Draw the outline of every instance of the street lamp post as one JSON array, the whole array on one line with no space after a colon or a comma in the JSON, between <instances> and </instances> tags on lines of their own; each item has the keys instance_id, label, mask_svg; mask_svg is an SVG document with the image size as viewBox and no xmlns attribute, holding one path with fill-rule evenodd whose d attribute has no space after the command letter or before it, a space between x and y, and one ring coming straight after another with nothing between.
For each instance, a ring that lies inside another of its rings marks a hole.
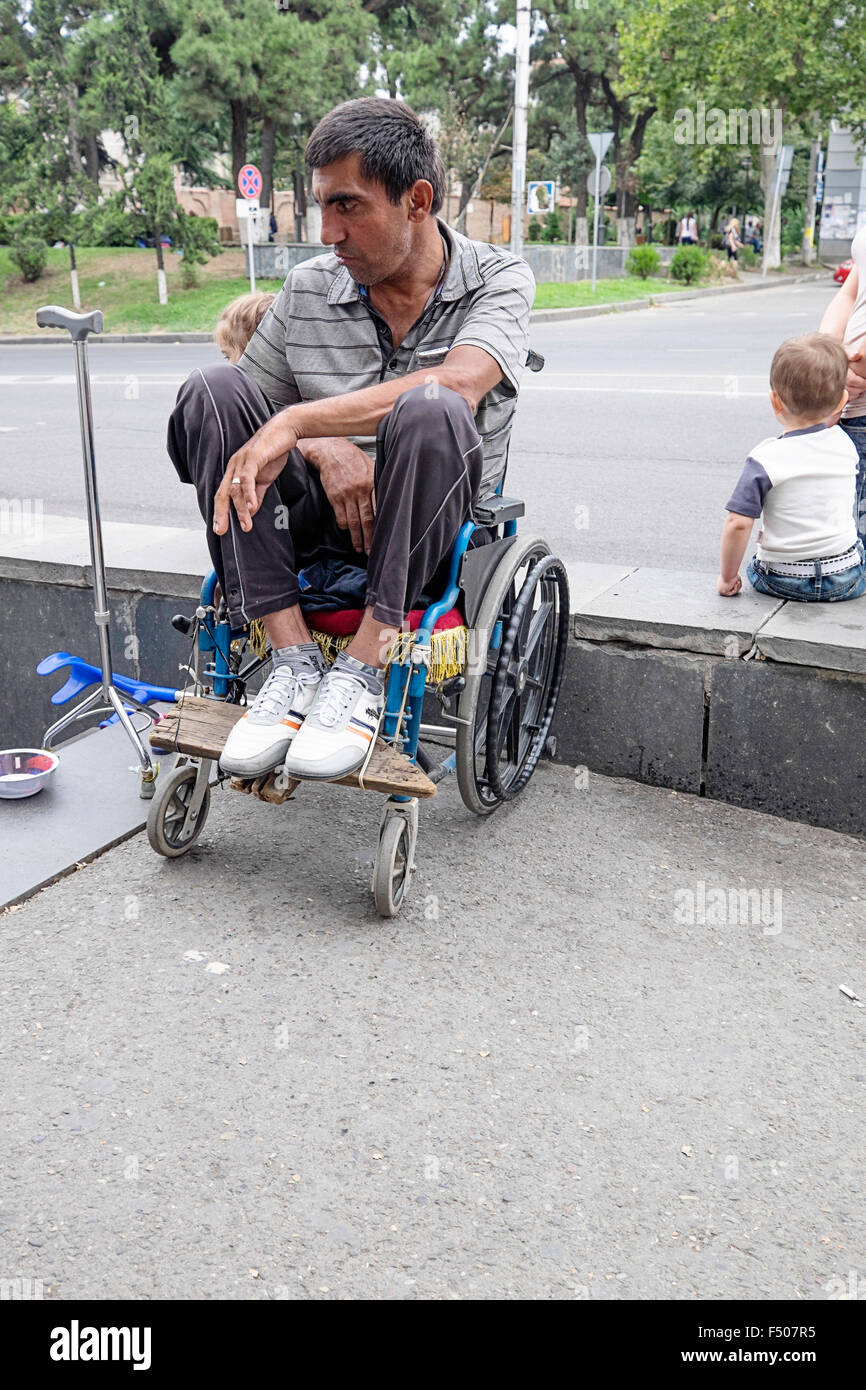
<instances>
[{"instance_id":1,"label":"street lamp post","mask_svg":"<svg viewBox=\"0 0 866 1390\"><path fill-rule=\"evenodd\" d=\"M519 257L522 253L523 239L523 213L525 202L525 182L527 137L529 72L531 14L531 0L516 0L516 40L513 141L512 156L512 186L511 213L512 217L510 247L513 254Z\"/></svg>"}]
</instances>

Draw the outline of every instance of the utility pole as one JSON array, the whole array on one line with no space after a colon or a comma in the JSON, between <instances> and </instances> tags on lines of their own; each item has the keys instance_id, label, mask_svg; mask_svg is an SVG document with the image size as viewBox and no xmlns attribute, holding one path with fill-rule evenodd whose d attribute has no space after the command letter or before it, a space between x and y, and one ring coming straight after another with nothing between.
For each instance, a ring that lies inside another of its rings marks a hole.
<instances>
[{"instance_id":1,"label":"utility pole","mask_svg":"<svg viewBox=\"0 0 866 1390\"><path fill-rule=\"evenodd\" d=\"M512 155L511 252L519 257L522 253L523 238L522 229L525 194L526 158L527 146L530 32L531 0L516 0L516 48L514 110L514 129Z\"/></svg>"}]
</instances>

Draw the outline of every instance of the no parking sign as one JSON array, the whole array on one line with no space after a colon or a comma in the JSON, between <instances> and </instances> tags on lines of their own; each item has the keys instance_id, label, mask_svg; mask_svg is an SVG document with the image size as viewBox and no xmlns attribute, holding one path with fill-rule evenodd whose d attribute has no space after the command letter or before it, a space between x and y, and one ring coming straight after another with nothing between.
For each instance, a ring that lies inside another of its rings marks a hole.
<instances>
[{"instance_id":1,"label":"no parking sign","mask_svg":"<svg viewBox=\"0 0 866 1390\"><path fill-rule=\"evenodd\" d=\"M251 214L253 201L258 212L258 200L262 187L263 182L260 170L254 164L245 164L238 173L238 188L243 198L249 201ZM248 257L250 286L251 292L255 292L254 254L253 250L254 230L253 218L250 214L248 226Z\"/></svg>"},{"instance_id":2,"label":"no parking sign","mask_svg":"<svg viewBox=\"0 0 866 1390\"><path fill-rule=\"evenodd\" d=\"M238 188L243 197L250 199L258 199L261 191L263 182L260 170L254 164L246 164L241 169L238 176Z\"/></svg>"}]
</instances>

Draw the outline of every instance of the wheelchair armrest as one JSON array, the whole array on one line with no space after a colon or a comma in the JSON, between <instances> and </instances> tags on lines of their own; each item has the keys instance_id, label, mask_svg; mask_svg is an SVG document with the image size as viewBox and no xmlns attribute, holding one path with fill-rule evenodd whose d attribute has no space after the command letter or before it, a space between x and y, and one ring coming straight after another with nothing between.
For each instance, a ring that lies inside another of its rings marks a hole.
<instances>
[{"instance_id":1,"label":"wheelchair armrest","mask_svg":"<svg viewBox=\"0 0 866 1390\"><path fill-rule=\"evenodd\" d=\"M473 520L484 526L495 526L525 515L525 503L521 500L495 495L477 501L473 509Z\"/></svg>"}]
</instances>

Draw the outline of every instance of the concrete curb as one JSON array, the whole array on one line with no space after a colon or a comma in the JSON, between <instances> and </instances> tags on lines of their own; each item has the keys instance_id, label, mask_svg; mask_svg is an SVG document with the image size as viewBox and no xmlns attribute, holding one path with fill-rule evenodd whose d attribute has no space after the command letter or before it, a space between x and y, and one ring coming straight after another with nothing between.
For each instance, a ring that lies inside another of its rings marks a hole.
<instances>
[{"instance_id":1,"label":"concrete curb","mask_svg":"<svg viewBox=\"0 0 866 1390\"><path fill-rule=\"evenodd\" d=\"M795 276L788 275L769 282L746 283L706 287L691 291L662 291L652 296L619 302L532 311L531 321L535 323L590 317L611 313L635 311L670 301L682 301L702 297L779 287L825 279L831 274L828 270ZM107 334L95 336L94 341L107 344L131 343L160 345L202 343L213 342L212 334L203 332L180 332L151 334ZM8 345L25 345L63 341L57 333L10 336L0 334L0 347Z\"/></svg>"},{"instance_id":2,"label":"concrete curb","mask_svg":"<svg viewBox=\"0 0 866 1390\"><path fill-rule=\"evenodd\" d=\"M824 280L830 276L830 271L804 273L796 276L788 275L768 281L759 280L755 283L742 283L705 287L690 291L663 291L645 298L588 306L580 306L532 311L531 322L552 322L643 309L669 302L679 302L699 298L789 286L795 284Z\"/></svg>"}]
</instances>

